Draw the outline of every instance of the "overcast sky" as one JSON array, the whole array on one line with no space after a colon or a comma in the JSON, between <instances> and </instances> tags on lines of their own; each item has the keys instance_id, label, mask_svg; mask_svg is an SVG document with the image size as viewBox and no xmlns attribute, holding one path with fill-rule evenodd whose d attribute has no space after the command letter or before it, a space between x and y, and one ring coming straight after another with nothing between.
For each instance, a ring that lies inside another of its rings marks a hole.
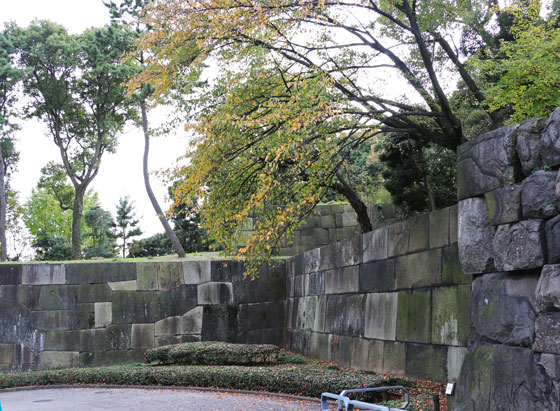
<instances>
[{"instance_id":1,"label":"overcast sky","mask_svg":"<svg viewBox=\"0 0 560 411\"><path fill-rule=\"evenodd\" d=\"M134 200L141 220L141 229L148 235L163 231L145 191L142 174L143 136L140 129L128 124L123 134L119 136L119 145L116 154L105 153L102 159L99 173L90 186L98 193L103 207L114 213L117 202L121 196L128 195ZM0 0L1 7L0 22L14 21L20 26L26 27L34 18L50 20L63 25L72 33L80 33L89 27L103 25L109 22L109 16L102 0ZM40 169L49 161L54 160L60 162L60 155L57 147L47 135L45 126L36 120L21 121L22 130L18 132L18 148L20 152L19 171L13 176L13 187L20 192L20 202L26 201L40 176ZM177 158L183 154L187 146L187 139L185 135L152 138L150 154L150 170L155 171L171 167ZM163 203L167 190L157 176L151 175L151 183L163 209L167 209L169 205ZM155 109L148 115L153 124L161 121L165 117Z\"/></svg>"}]
</instances>

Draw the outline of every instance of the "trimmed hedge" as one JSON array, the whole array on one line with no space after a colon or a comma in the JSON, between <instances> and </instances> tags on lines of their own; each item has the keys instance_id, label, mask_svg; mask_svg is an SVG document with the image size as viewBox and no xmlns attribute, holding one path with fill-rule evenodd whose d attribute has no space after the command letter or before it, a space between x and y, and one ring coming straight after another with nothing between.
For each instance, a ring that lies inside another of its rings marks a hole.
<instances>
[{"instance_id":1,"label":"trimmed hedge","mask_svg":"<svg viewBox=\"0 0 560 411\"><path fill-rule=\"evenodd\" d=\"M413 380L387 375L376 375L353 371L334 371L316 365L303 367L289 365L245 367L241 366L172 366L157 367L141 365L139 366L119 366L99 368L86 368L28 372L4 375L0 375L0 388L27 386L65 384L148 385L211 387L227 389L275 392L319 398L322 392L330 392L337 393L349 388L372 387L387 385L415 386ZM362 396L362 400L370 401L379 400L374 397Z\"/></svg>"},{"instance_id":2,"label":"trimmed hedge","mask_svg":"<svg viewBox=\"0 0 560 411\"><path fill-rule=\"evenodd\" d=\"M158 347L147 350L144 355L146 363L170 364L193 365L231 365L272 363L277 362L280 351L278 346L267 344L233 344L227 343L210 341L212 342L196 342L170 345Z\"/></svg>"}]
</instances>

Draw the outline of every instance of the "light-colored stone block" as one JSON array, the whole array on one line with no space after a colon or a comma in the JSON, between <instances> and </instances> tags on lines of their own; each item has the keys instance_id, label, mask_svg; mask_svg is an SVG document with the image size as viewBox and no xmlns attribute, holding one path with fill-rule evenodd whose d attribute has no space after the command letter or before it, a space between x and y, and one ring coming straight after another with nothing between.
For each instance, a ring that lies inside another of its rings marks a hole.
<instances>
[{"instance_id":1,"label":"light-colored stone block","mask_svg":"<svg viewBox=\"0 0 560 411\"><path fill-rule=\"evenodd\" d=\"M209 304L227 304L233 302L233 297L232 284L225 282L210 282L197 285L197 292L198 304L204 305Z\"/></svg>"},{"instance_id":2,"label":"light-colored stone block","mask_svg":"<svg viewBox=\"0 0 560 411\"><path fill-rule=\"evenodd\" d=\"M180 319L180 334L202 334L203 306L197 306L183 314Z\"/></svg>"},{"instance_id":3,"label":"light-colored stone block","mask_svg":"<svg viewBox=\"0 0 560 411\"><path fill-rule=\"evenodd\" d=\"M135 280L131 280L129 281L109 282L108 284L112 291L132 291L137 290L137 281Z\"/></svg>"},{"instance_id":4,"label":"light-colored stone block","mask_svg":"<svg viewBox=\"0 0 560 411\"><path fill-rule=\"evenodd\" d=\"M325 272L325 294L355 293L359 291L359 265L358 265L330 270Z\"/></svg>"},{"instance_id":5,"label":"light-colored stone block","mask_svg":"<svg viewBox=\"0 0 560 411\"><path fill-rule=\"evenodd\" d=\"M155 340L154 337L154 324L132 324L131 344L131 348L153 348Z\"/></svg>"},{"instance_id":6,"label":"light-colored stone block","mask_svg":"<svg viewBox=\"0 0 560 411\"><path fill-rule=\"evenodd\" d=\"M183 271L184 283L188 285L196 285L212 281L211 280L211 261L186 261L182 263Z\"/></svg>"},{"instance_id":7,"label":"light-colored stone block","mask_svg":"<svg viewBox=\"0 0 560 411\"><path fill-rule=\"evenodd\" d=\"M98 328L105 327L109 326L112 322L112 302L101 302L94 304L95 322L95 327Z\"/></svg>"},{"instance_id":8,"label":"light-colored stone block","mask_svg":"<svg viewBox=\"0 0 560 411\"><path fill-rule=\"evenodd\" d=\"M455 382L458 378L460 373L463 362L467 352L467 347L448 347L447 358L447 380L451 382Z\"/></svg>"},{"instance_id":9,"label":"light-colored stone block","mask_svg":"<svg viewBox=\"0 0 560 411\"><path fill-rule=\"evenodd\" d=\"M388 229L384 227L367 233L363 234L363 261L364 263L377 260L387 259L388 253Z\"/></svg>"},{"instance_id":10,"label":"light-colored stone block","mask_svg":"<svg viewBox=\"0 0 560 411\"><path fill-rule=\"evenodd\" d=\"M36 356L36 360L37 368L41 370L55 369L66 368L79 367L79 352L63 351L43 351Z\"/></svg>"},{"instance_id":11,"label":"light-colored stone block","mask_svg":"<svg viewBox=\"0 0 560 411\"><path fill-rule=\"evenodd\" d=\"M65 266L62 264L24 264L22 267L22 284L27 285L41 285L62 284L66 284Z\"/></svg>"},{"instance_id":12,"label":"light-colored stone block","mask_svg":"<svg viewBox=\"0 0 560 411\"><path fill-rule=\"evenodd\" d=\"M181 316L171 316L173 317L168 317L156 322L155 323L155 335L158 336L171 335L175 335L180 333L180 322Z\"/></svg>"},{"instance_id":13,"label":"light-colored stone block","mask_svg":"<svg viewBox=\"0 0 560 411\"><path fill-rule=\"evenodd\" d=\"M367 295L365 309L365 322L364 337L377 339L394 341L396 337L396 325L397 313L398 293L375 293Z\"/></svg>"}]
</instances>

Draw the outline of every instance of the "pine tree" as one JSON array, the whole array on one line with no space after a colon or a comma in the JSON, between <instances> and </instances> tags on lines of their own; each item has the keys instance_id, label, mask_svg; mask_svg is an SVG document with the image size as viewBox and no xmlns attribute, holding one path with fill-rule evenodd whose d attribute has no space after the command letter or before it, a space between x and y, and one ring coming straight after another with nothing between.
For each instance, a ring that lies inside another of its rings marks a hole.
<instances>
[{"instance_id":1,"label":"pine tree","mask_svg":"<svg viewBox=\"0 0 560 411\"><path fill-rule=\"evenodd\" d=\"M122 257L126 258L126 251L131 242L127 241L132 237L138 236L142 234L142 231L137 227L140 220L136 219L134 202L130 201L129 197L122 197L119 201L116 211L116 219L117 237L122 240L122 244L119 246L122 250Z\"/></svg>"}]
</instances>

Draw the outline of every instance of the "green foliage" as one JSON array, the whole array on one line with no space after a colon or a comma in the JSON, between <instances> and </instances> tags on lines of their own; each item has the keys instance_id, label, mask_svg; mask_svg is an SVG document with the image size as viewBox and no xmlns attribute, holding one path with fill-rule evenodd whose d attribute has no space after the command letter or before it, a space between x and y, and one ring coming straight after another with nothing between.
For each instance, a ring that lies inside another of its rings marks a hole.
<instances>
[{"instance_id":1,"label":"green foliage","mask_svg":"<svg viewBox=\"0 0 560 411\"><path fill-rule=\"evenodd\" d=\"M174 251L168 236L164 233L158 233L154 235L140 240L133 241L130 247L128 256L133 258L142 257L162 256L172 254Z\"/></svg>"},{"instance_id":2,"label":"green foliage","mask_svg":"<svg viewBox=\"0 0 560 411\"><path fill-rule=\"evenodd\" d=\"M84 248L84 255L87 259L95 257L111 258L116 256L116 250L115 235L112 230L114 225L112 217L109 211L105 210L98 205L93 205L84 215L85 224L91 229L89 233L84 234L84 237L89 237L92 241L91 245Z\"/></svg>"},{"instance_id":3,"label":"green foliage","mask_svg":"<svg viewBox=\"0 0 560 411\"><path fill-rule=\"evenodd\" d=\"M147 350L145 354L145 359L146 363L192 365L222 365L272 363L277 362L280 350L277 346L266 344L234 344L222 342L211 342L197 342L163 346Z\"/></svg>"},{"instance_id":4,"label":"green foliage","mask_svg":"<svg viewBox=\"0 0 560 411\"><path fill-rule=\"evenodd\" d=\"M131 243L127 241L132 237L138 236L142 234L142 231L138 228L139 220L136 218L134 210L135 206L133 201L132 203L128 197L121 197L116 209L116 220L114 225L117 230L116 236L123 242L120 246L122 252L122 257L126 258L126 252L130 244Z\"/></svg>"},{"instance_id":5,"label":"green foliage","mask_svg":"<svg viewBox=\"0 0 560 411\"><path fill-rule=\"evenodd\" d=\"M49 261L57 261L72 260L72 248L68 238L54 236L52 237L47 234L40 233L36 238L32 245L36 252L36 260Z\"/></svg>"},{"instance_id":6,"label":"green foliage","mask_svg":"<svg viewBox=\"0 0 560 411\"><path fill-rule=\"evenodd\" d=\"M46 166L41 169L41 176L38 184L38 188L43 188L55 196L55 197L59 203L59 207L63 210L71 210L74 202L74 189L69 183L66 171L63 165L52 161L50 161Z\"/></svg>"},{"instance_id":7,"label":"green foliage","mask_svg":"<svg viewBox=\"0 0 560 411\"><path fill-rule=\"evenodd\" d=\"M201 216L195 205L199 201L196 198L193 204L177 201L174 190L179 183L174 183L169 189L169 195L176 205L170 210L170 217L174 227L174 230L184 249L187 253L208 251L210 243L206 231L201 224Z\"/></svg>"}]
</instances>

